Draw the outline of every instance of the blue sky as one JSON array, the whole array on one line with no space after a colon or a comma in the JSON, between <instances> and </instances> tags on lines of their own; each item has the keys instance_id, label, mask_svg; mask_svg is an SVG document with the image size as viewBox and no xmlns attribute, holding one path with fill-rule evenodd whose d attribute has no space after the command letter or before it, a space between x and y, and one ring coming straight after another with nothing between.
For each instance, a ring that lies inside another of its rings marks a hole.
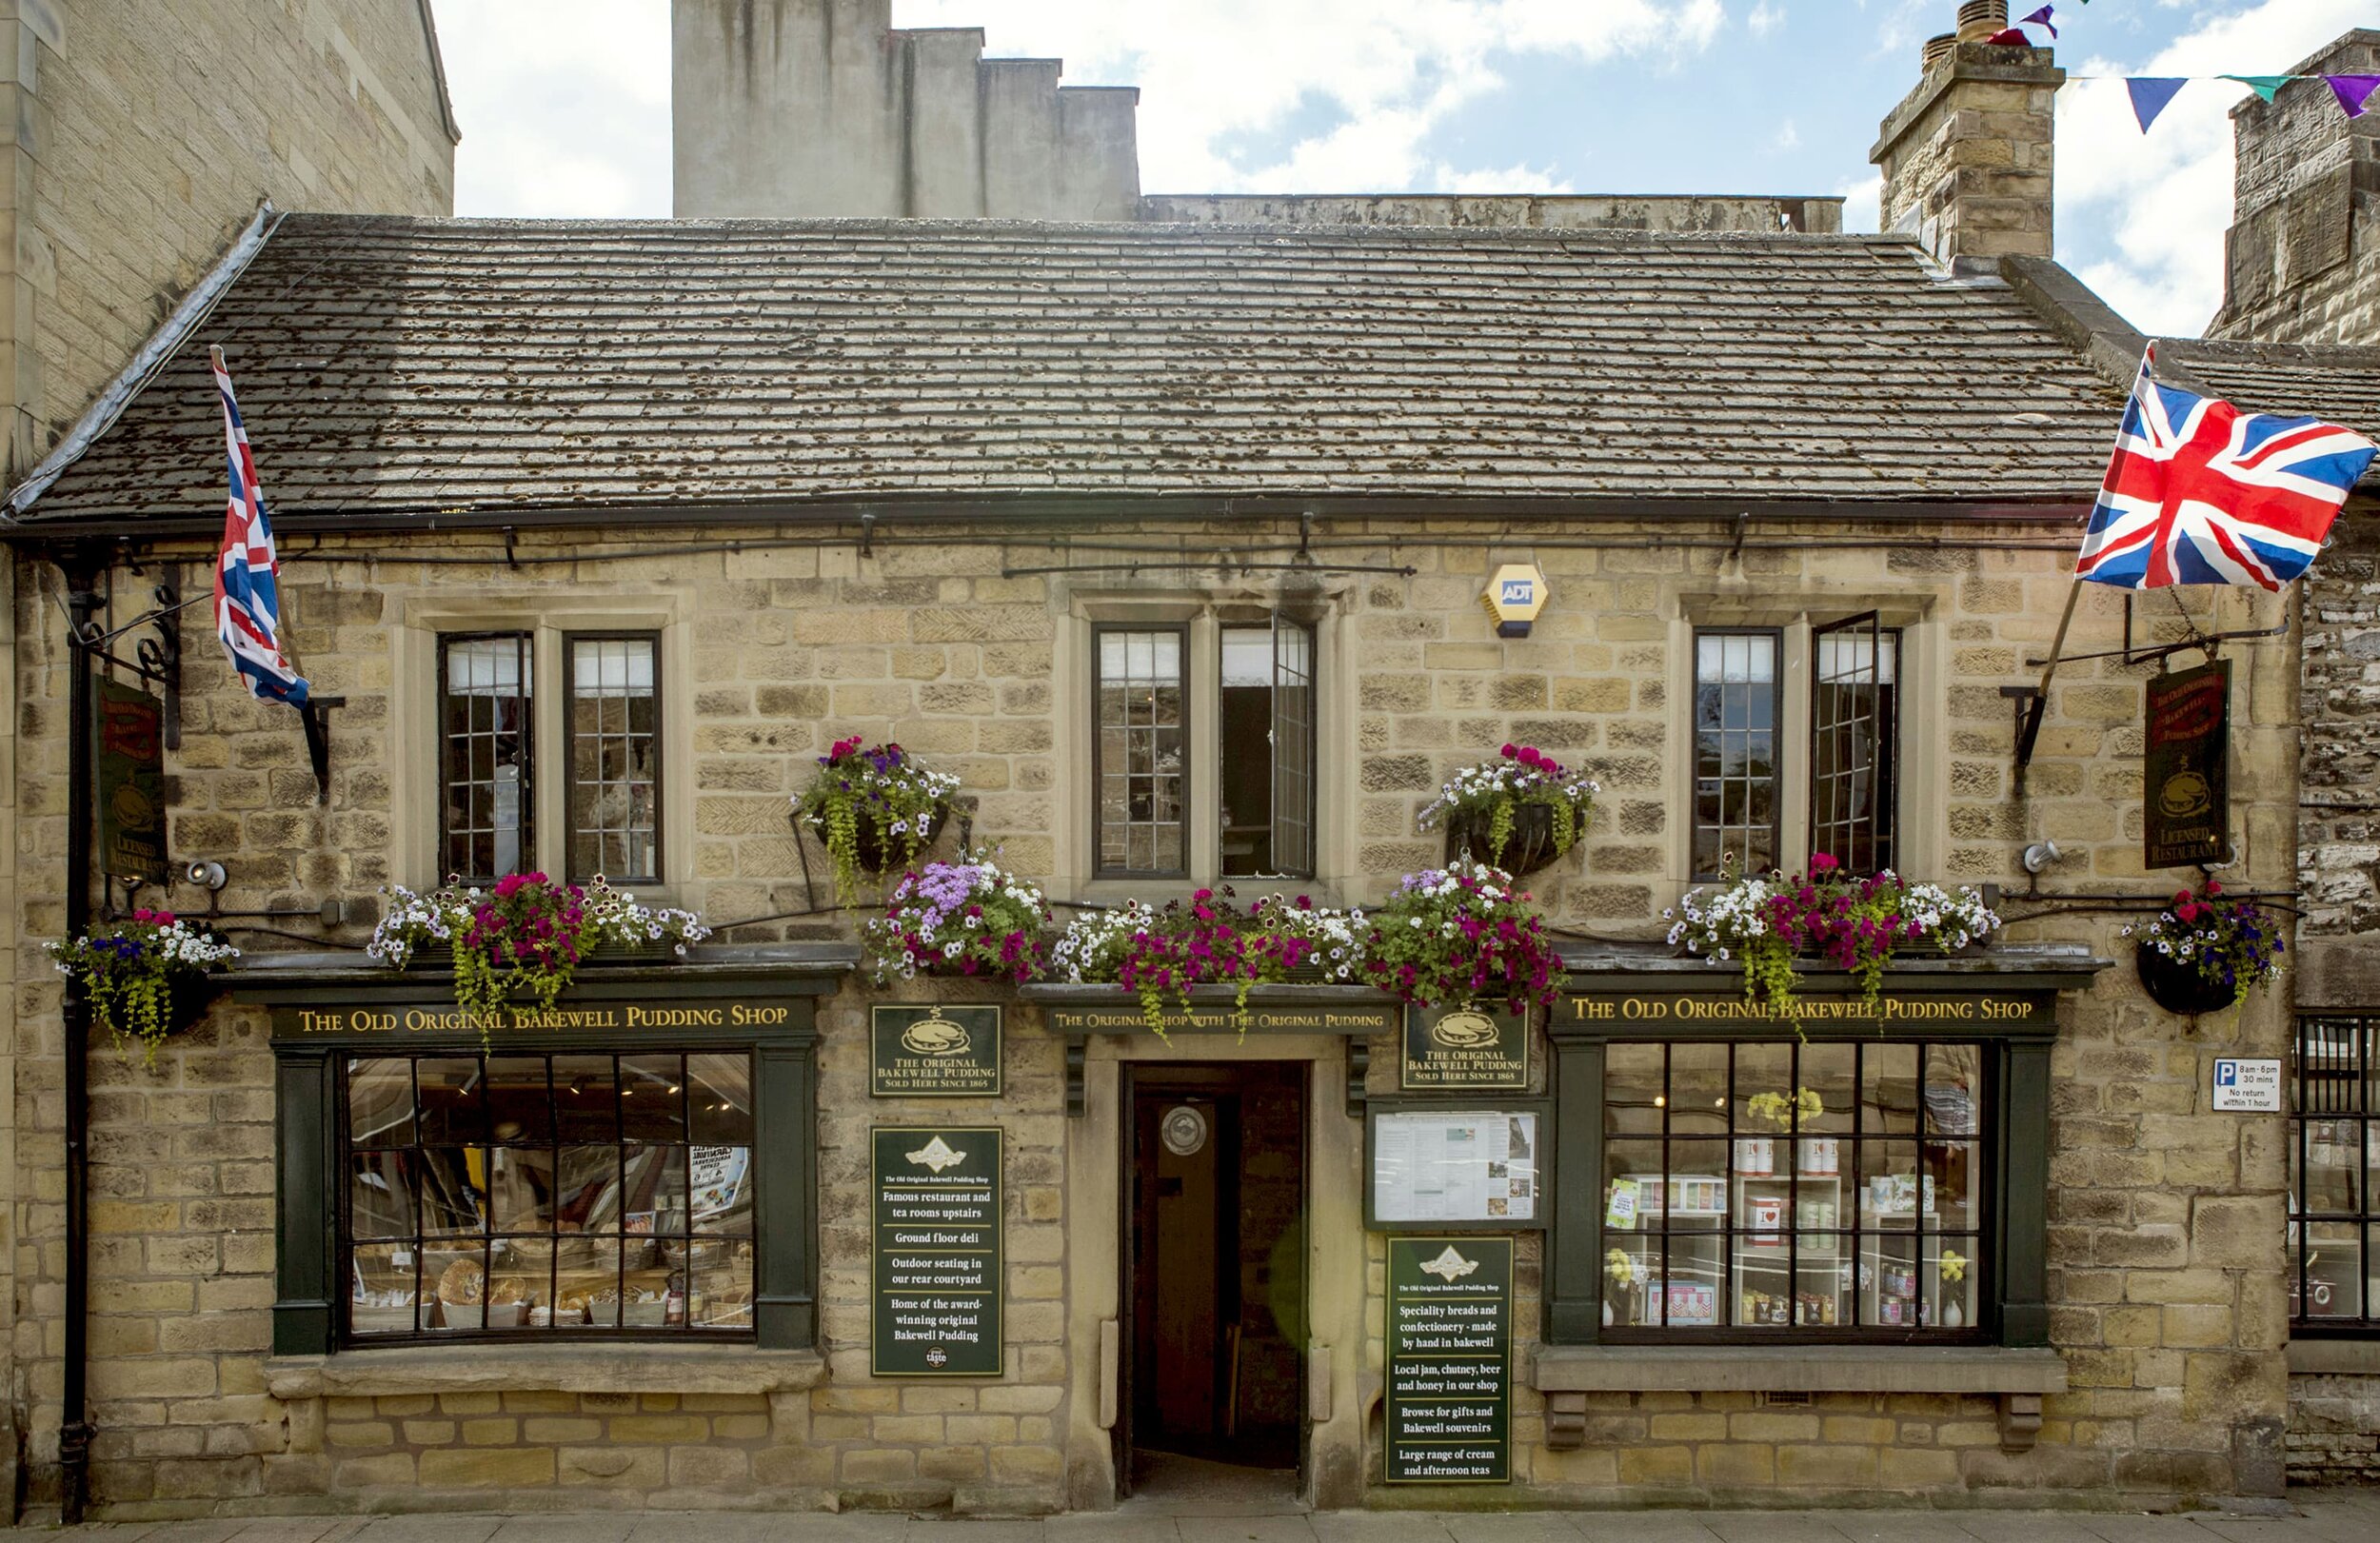
<instances>
[{"instance_id":1,"label":"blue sky","mask_svg":"<svg viewBox=\"0 0 2380 1543\"><path fill-rule=\"evenodd\" d=\"M1956 0L893 0L897 26L982 26L990 53L1062 56L1068 83L1139 85L1143 188L1153 191L1526 191L1842 194L1851 228L1874 228L1874 177L1866 158L1881 116L1915 84L1921 40L1950 29ZM462 214L666 215L668 201L667 0L436 0L462 129L457 209ZM2071 83L2059 99L2057 255L2137 325L2164 333L2195 334L2218 304L2231 186L2228 109L2246 90L2221 82L2189 87L2146 137L2134 129L2117 83ZM2073 73L2279 73L2353 25L2380 25L2380 0L2056 1L2059 62Z\"/></svg>"}]
</instances>

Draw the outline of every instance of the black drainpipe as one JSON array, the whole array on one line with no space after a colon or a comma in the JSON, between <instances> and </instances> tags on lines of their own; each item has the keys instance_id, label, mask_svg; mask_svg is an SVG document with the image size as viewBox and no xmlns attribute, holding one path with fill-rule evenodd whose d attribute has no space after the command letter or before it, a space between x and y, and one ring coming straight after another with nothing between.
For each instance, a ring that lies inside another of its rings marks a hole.
<instances>
[{"instance_id":1,"label":"black drainpipe","mask_svg":"<svg viewBox=\"0 0 2380 1543\"><path fill-rule=\"evenodd\" d=\"M93 1429L87 1416L89 1147L88 1059L90 1023L89 1002L78 980L69 978L64 1001L65 1185L64 1355L60 1445L62 1522L70 1527L83 1521L89 1497L89 1466ZM59 559L69 594L69 776L66 867L65 927L67 937L80 936L90 924L91 821L95 775L96 694L92 664L83 641L98 631L99 582L105 560L88 549L74 548Z\"/></svg>"}]
</instances>

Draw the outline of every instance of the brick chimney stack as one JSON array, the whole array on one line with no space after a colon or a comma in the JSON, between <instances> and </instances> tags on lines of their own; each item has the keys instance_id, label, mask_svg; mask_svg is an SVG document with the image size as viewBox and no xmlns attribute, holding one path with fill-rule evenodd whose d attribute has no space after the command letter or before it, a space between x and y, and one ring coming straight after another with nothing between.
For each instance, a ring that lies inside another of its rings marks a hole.
<instances>
[{"instance_id":1,"label":"brick chimney stack","mask_svg":"<svg viewBox=\"0 0 2380 1543\"><path fill-rule=\"evenodd\" d=\"M1929 40L1923 52L1924 79L1884 120L1870 160L1884 173L1880 208L1882 229L1915 234L1935 257L1954 268L1963 262L1990 267L2005 255L2051 257L2053 245L2053 131L2054 93L2065 78L2049 48L1999 46L1981 41L2007 27L2006 0L1969 0L1958 8L1959 31Z\"/></svg>"},{"instance_id":2,"label":"brick chimney stack","mask_svg":"<svg viewBox=\"0 0 2380 1543\"><path fill-rule=\"evenodd\" d=\"M2251 95L2233 109L2235 162L2234 216L2227 237L2226 292L2223 307L2208 329L2208 337L2269 343L2380 344L2380 110L2349 120L2326 82L2306 79L2284 86L2271 104ZM2350 30L2290 72L2297 74L2380 73L2380 30Z\"/></svg>"}]
</instances>

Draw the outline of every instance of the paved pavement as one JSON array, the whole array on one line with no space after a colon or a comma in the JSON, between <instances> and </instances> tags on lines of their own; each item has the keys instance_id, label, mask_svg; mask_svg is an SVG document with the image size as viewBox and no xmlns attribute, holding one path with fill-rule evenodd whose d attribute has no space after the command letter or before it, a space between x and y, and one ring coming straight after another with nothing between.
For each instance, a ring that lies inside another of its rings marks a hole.
<instances>
[{"instance_id":1,"label":"paved pavement","mask_svg":"<svg viewBox=\"0 0 2380 1543\"><path fill-rule=\"evenodd\" d=\"M585 1513L514 1516L462 1514L366 1518L288 1517L99 1525L69 1530L0 1529L0 1543L68 1539L129 1543L2380 1543L2380 1491L2312 1491L2294 1494L2283 1515L2213 1511L2170 1515L1968 1511L1787 1512L1392 1513L1194 1512L1128 1506L1117 1512L1038 1520L959 1520L869 1513Z\"/></svg>"}]
</instances>

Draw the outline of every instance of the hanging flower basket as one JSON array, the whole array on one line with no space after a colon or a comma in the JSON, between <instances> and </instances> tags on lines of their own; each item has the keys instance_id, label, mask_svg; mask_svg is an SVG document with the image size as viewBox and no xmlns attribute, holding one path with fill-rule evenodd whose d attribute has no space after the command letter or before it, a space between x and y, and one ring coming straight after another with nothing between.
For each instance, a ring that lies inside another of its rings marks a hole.
<instances>
[{"instance_id":1,"label":"hanging flower basket","mask_svg":"<svg viewBox=\"0 0 2380 1543\"><path fill-rule=\"evenodd\" d=\"M145 1063L152 1064L163 1039L192 1026L204 1017L215 994L207 975L238 957L238 950L198 923L178 920L172 913L140 909L127 920L97 927L81 937L44 944L60 973L79 980L89 1003L93 1022L124 1041L138 1040L143 1046Z\"/></svg>"},{"instance_id":2,"label":"hanging flower basket","mask_svg":"<svg viewBox=\"0 0 2380 1543\"><path fill-rule=\"evenodd\" d=\"M2145 991L2158 1005L2180 1016L2212 1012L2243 1001L2251 991L2267 986L2279 976L2284 946L2278 920L2251 900L2236 900L2225 895L2220 881L2210 880L2198 893L2184 888L2170 906L2147 921L2125 926L2124 935L2135 939L2135 966Z\"/></svg>"},{"instance_id":3,"label":"hanging flower basket","mask_svg":"<svg viewBox=\"0 0 2380 1543\"><path fill-rule=\"evenodd\" d=\"M2202 974L2194 963L2179 961L2158 951L2150 941L2143 940L2135 943L2134 961L2144 991L2160 1007L2175 1015L2191 1016L2218 1011L2231 1005L2235 997L2235 987Z\"/></svg>"},{"instance_id":4,"label":"hanging flower basket","mask_svg":"<svg viewBox=\"0 0 2380 1543\"><path fill-rule=\"evenodd\" d=\"M896 834L889 827L892 822L870 813L862 813L856 824L854 844L858 869L871 875L881 875L907 865L919 852L930 849L945 824L949 807L938 803L923 820L922 831L912 824L912 828ZM827 833L823 821L814 819L811 824L824 841Z\"/></svg>"},{"instance_id":5,"label":"hanging flower basket","mask_svg":"<svg viewBox=\"0 0 2380 1543\"><path fill-rule=\"evenodd\" d=\"M1539 872L1556 861L1563 850L1555 840L1553 810L1544 804L1520 803L1514 810L1501 865L1517 879ZM1447 820L1445 860L1449 865L1465 862L1483 865L1497 865L1492 848L1492 818L1486 813L1464 811L1453 814Z\"/></svg>"},{"instance_id":6,"label":"hanging flower basket","mask_svg":"<svg viewBox=\"0 0 2380 1543\"><path fill-rule=\"evenodd\" d=\"M1418 816L1418 827L1426 831L1443 825L1446 837L1445 860L1449 867L1471 865L1497 868L1516 878L1544 869L1569 851L1584 833L1599 786L1594 780L1571 772L1534 747L1506 743L1497 759L1458 770Z\"/></svg>"}]
</instances>

